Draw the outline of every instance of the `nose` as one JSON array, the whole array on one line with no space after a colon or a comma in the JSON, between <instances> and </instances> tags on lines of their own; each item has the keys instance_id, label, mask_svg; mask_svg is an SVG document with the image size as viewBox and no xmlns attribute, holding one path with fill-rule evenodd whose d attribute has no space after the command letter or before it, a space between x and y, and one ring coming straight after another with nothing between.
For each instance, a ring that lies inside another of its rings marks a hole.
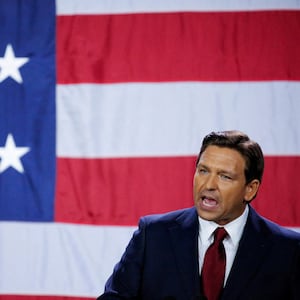
<instances>
[{"instance_id":1,"label":"nose","mask_svg":"<svg viewBox=\"0 0 300 300\"><path fill-rule=\"evenodd\" d=\"M211 175L207 176L205 183L205 188L208 190L215 190L217 187L217 176L213 175L215 174L209 174Z\"/></svg>"}]
</instances>

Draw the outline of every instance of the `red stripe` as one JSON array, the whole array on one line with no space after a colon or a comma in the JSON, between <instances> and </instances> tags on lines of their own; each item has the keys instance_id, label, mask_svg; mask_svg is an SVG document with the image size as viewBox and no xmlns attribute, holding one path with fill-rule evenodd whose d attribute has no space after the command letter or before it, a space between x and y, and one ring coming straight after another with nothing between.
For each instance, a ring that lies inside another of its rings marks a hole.
<instances>
[{"instance_id":1,"label":"red stripe","mask_svg":"<svg viewBox=\"0 0 300 300\"><path fill-rule=\"evenodd\" d=\"M61 16L57 17L57 57L58 83L80 83L84 82L97 83L128 82L177 81L225 81L270 80L300 80L300 45L299 41L300 31L300 11L266 11L262 12L182 13L172 13L108 15L89 15Z\"/></svg>"},{"instance_id":2,"label":"red stripe","mask_svg":"<svg viewBox=\"0 0 300 300\"><path fill-rule=\"evenodd\" d=\"M195 157L174 157L172 158L138 158L116 159L58 159L58 176L56 202L56 221L61 222L115 225L136 225L140 216L147 214L164 212L193 205L192 194L192 185ZM253 205L265 216L285 226L300 226L300 197L299 180L297 175L300 168L300 157L267 157L263 184L258 197L253 201Z\"/></svg>"},{"instance_id":3,"label":"red stripe","mask_svg":"<svg viewBox=\"0 0 300 300\"><path fill-rule=\"evenodd\" d=\"M282 225L294 227L300 227L300 202L299 175L298 175L300 168L300 156L295 156L293 157L289 156L287 157L267 157L265 161L265 171L261 188L258 197L253 201L253 205L261 214Z\"/></svg>"},{"instance_id":4,"label":"red stripe","mask_svg":"<svg viewBox=\"0 0 300 300\"><path fill-rule=\"evenodd\" d=\"M84 160L80 159L58 159L58 174L56 208L56 221L79 223L85 223L115 225L136 225L139 217L144 214L160 212L192 205L192 195L190 186L193 174L193 166L195 158L145 158Z\"/></svg>"}]
</instances>

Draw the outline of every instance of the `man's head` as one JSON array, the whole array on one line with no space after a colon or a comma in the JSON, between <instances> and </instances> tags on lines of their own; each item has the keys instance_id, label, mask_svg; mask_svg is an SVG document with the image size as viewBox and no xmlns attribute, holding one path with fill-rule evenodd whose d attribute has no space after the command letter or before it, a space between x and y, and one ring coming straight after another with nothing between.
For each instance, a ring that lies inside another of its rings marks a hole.
<instances>
[{"instance_id":1,"label":"man's head","mask_svg":"<svg viewBox=\"0 0 300 300\"><path fill-rule=\"evenodd\" d=\"M207 135L203 140L199 155L198 154L196 171L194 177L194 200L198 213L202 218L213 221L220 224L225 224L239 217L243 212L247 203L254 199L261 183L264 166L264 160L262 151L259 145L255 142L249 139L247 135L238 131L225 131L223 132L213 132Z\"/></svg>"}]
</instances>

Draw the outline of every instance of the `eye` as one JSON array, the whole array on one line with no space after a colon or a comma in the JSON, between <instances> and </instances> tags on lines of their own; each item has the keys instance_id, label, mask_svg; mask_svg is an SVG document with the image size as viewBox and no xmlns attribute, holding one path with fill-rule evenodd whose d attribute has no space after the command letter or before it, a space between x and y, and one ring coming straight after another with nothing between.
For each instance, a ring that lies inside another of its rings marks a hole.
<instances>
[{"instance_id":1,"label":"eye","mask_svg":"<svg viewBox=\"0 0 300 300\"><path fill-rule=\"evenodd\" d=\"M208 171L204 168L199 168L198 171L200 174L206 174Z\"/></svg>"},{"instance_id":2,"label":"eye","mask_svg":"<svg viewBox=\"0 0 300 300\"><path fill-rule=\"evenodd\" d=\"M226 174L220 174L220 177L224 180L232 180L232 177Z\"/></svg>"}]
</instances>

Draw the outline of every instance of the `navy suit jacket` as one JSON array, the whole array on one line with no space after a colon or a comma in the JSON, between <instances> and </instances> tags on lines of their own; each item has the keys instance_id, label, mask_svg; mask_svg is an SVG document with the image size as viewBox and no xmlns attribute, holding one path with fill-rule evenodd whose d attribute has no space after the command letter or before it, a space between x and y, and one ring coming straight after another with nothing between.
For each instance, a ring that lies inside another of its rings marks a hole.
<instances>
[{"instance_id":1,"label":"navy suit jacket","mask_svg":"<svg viewBox=\"0 0 300 300\"><path fill-rule=\"evenodd\" d=\"M113 274L108 280L105 287L105 292L97 300L137 299L148 300L182 300L205 299L201 292L198 258L198 235L199 227L198 216L195 208L189 208L160 215L148 216L141 218L138 229L129 243L119 263L115 266ZM249 214L231 270L222 294L221 300L269 300L300 300L300 234L278 226L257 214L254 209L250 207Z\"/></svg>"}]
</instances>

